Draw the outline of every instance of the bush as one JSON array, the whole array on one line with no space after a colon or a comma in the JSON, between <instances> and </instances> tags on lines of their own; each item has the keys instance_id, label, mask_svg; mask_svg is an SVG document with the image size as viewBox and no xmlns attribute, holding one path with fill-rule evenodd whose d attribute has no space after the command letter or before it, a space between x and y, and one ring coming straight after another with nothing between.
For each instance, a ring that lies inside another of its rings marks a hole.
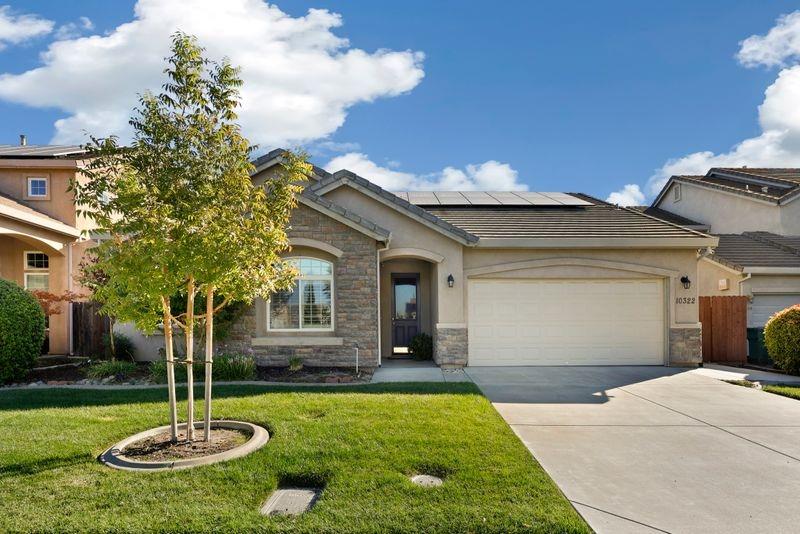
<instances>
[{"instance_id":1,"label":"bush","mask_svg":"<svg viewBox=\"0 0 800 534\"><path fill-rule=\"evenodd\" d=\"M45 337L45 315L37 299L30 293L15 283L7 280L0 279L0 383L22 379L35 364L36 358L40 355Z\"/></svg>"},{"instance_id":2,"label":"bush","mask_svg":"<svg viewBox=\"0 0 800 534\"><path fill-rule=\"evenodd\" d=\"M212 368L212 378L216 381L226 381L249 380L256 379L256 367L255 360L250 356L230 354L215 356ZM150 378L157 383L167 383L167 365L165 360L159 360L150 363ZM197 381L203 381L205 374L204 362L196 361L193 365L193 378ZM175 371L176 381L182 383L186 381L186 373L184 363L176 361Z\"/></svg>"},{"instance_id":3,"label":"bush","mask_svg":"<svg viewBox=\"0 0 800 534\"><path fill-rule=\"evenodd\" d=\"M112 377L118 380L123 380L127 378L137 370L137 366L134 362L115 360L113 361L104 361L91 365L87 370L87 377L95 380Z\"/></svg>"},{"instance_id":4,"label":"bush","mask_svg":"<svg viewBox=\"0 0 800 534\"><path fill-rule=\"evenodd\" d=\"M433 353L433 341L431 336L425 333L421 333L414 336L409 343L409 350L414 360L428 360L432 359Z\"/></svg>"},{"instance_id":5,"label":"bush","mask_svg":"<svg viewBox=\"0 0 800 534\"><path fill-rule=\"evenodd\" d=\"M302 370L303 366L303 359L297 356L293 357L289 358L288 365L288 369L292 372L296 372Z\"/></svg>"},{"instance_id":6,"label":"bush","mask_svg":"<svg viewBox=\"0 0 800 534\"><path fill-rule=\"evenodd\" d=\"M800 305L795 305L774 314L768 321L764 329L764 340L770 357L778 367L792 374L800 374Z\"/></svg>"},{"instance_id":7,"label":"bush","mask_svg":"<svg viewBox=\"0 0 800 534\"><path fill-rule=\"evenodd\" d=\"M109 334L103 334L103 344L105 352L105 357L108 359L120 359L124 360L135 361L135 345L129 336L118 332L113 333L114 350L112 353L111 344L111 340Z\"/></svg>"}]
</instances>

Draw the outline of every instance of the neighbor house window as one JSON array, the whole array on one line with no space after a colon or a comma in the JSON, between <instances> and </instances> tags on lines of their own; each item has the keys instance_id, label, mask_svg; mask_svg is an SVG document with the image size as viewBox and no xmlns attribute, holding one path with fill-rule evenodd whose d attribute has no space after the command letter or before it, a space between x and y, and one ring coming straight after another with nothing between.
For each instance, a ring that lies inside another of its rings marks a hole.
<instances>
[{"instance_id":1,"label":"neighbor house window","mask_svg":"<svg viewBox=\"0 0 800 534\"><path fill-rule=\"evenodd\" d=\"M30 198L46 198L48 195L48 179L45 177L28 177L27 182L27 196Z\"/></svg>"},{"instance_id":2,"label":"neighbor house window","mask_svg":"<svg viewBox=\"0 0 800 534\"><path fill-rule=\"evenodd\" d=\"M673 187L673 202L677 202L681 200L681 185L676 183Z\"/></svg>"},{"instance_id":3,"label":"neighbor house window","mask_svg":"<svg viewBox=\"0 0 800 534\"><path fill-rule=\"evenodd\" d=\"M24 284L26 289L33 290L49 290L49 256L43 252L37 251L26 251L24 254Z\"/></svg>"},{"instance_id":4,"label":"neighbor house window","mask_svg":"<svg viewBox=\"0 0 800 534\"><path fill-rule=\"evenodd\" d=\"M295 330L314 331L328 331L333 329L332 317L333 313L333 264L327 261L310 258L294 258L287 260L296 267L299 273L291 289L280 291L272 295L268 305L268 329L276 331L291 331Z\"/></svg>"}]
</instances>

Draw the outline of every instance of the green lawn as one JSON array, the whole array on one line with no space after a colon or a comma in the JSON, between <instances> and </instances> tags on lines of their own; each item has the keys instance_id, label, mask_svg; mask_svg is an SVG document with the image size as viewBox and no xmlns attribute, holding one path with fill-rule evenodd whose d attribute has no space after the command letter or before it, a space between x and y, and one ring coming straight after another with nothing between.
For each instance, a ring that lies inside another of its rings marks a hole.
<instances>
[{"instance_id":1,"label":"green lawn","mask_svg":"<svg viewBox=\"0 0 800 534\"><path fill-rule=\"evenodd\" d=\"M765 385L762 390L772 393L781 395L795 399L800 400L800 386L780 385Z\"/></svg>"},{"instance_id":2,"label":"green lawn","mask_svg":"<svg viewBox=\"0 0 800 534\"><path fill-rule=\"evenodd\" d=\"M164 389L112 391L108 390L0 390L0 531L150 530L174 531L361 532L590 532L588 527L487 401L472 384L396 384L327 389L271 388L258 386L216 387L215 417L245 420L266 426L273 437L265 447L244 459L189 470L167 473L132 473L113 470L98 463L95 457L107 447L130 434L168 422ZM314 510L297 518L260 516L259 507L277 486L316 484L325 488ZM446 476L445 484L437 488L419 488L406 479L419 471Z\"/></svg>"}]
</instances>

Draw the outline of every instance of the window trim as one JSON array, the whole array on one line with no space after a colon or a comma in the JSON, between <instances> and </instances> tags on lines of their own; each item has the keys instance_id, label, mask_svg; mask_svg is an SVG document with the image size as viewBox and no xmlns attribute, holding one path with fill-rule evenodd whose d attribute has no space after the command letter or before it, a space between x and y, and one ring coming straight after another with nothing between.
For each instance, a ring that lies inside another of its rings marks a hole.
<instances>
[{"instance_id":1,"label":"window trim","mask_svg":"<svg viewBox=\"0 0 800 534\"><path fill-rule=\"evenodd\" d=\"M320 261L328 263L331 267L331 275L301 275L294 279L297 283L297 287L300 292L298 303L299 317L298 328L272 328L271 323L271 299L266 299L266 328L268 332L293 333L333 332L335 329L335 266L333 262L322 258L307 256L291 256L283 259L286 260L295 260L299 261L305 259ZM303 328L303 304L302 291L300 291L300 280L313 281L329 281L331 290L331 317L330 326L325 328Z\"/></svg>"},{"instance_id":2,"label":"window trim","mask_svg":"<svg viewBox=\"0 0 800 534\"><path fill-rule=\"evenodd\" d=\"M23 271L28 272L40 273L43 272L49 272L49 254L46 253L40 250L25 250L23 253ZM48 267L44 268L30 267L28 264L28 254L42 254L48 257Z\"/></svg>"},{"instance_id":3,"label":"window trim","mask_svg":"<svg viewBox=\"0 0 800 534\"><path fill-rule=\"evenodd\" d=\"M677 183L673 185L673 202L676 203L680 201L682 196L681 185L680 183Z\"/></svg>"},{"instance_id":4,"label":"window trim","mask_svg":"<svg viewBox=\"0 0 800 534\"><path fill-rule=\"evenodd\" d=\"M49 285L50 273L42 270L36 270L38 271L26 272L24 274L24 289L31 290L29 287L28 276L43 276L47 277L47 289L35 288L35 290L49 291L50 283Z\"/></svg>"},{"instance_id":5,"label":"window trim","mask_svg":"<svg viewBox=\"0 0 800 534\"><path fill-rule=\"evenodd\" d=\"M42 175L30 175L26 176L25 195L25 199L34 200L50 200L50 179L49 175ZM31 193L31 185L33 180L44 180L45 184L45 195L35 195Z\"/></svg>"}]
</instances>

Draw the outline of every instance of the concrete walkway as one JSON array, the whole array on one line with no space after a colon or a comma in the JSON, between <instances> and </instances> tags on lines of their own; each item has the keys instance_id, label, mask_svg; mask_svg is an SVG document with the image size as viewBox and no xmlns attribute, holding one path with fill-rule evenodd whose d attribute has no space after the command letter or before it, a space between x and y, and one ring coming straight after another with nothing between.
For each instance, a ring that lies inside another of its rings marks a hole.
<instances>
[{"instance_id":1,"label":"concrete walkway","mask_svg":"<svg viewBox=\"0 0 800 534\"><path fill-rule=\"evenodd\" d=\"M404 382L461 382L470 380L463 370L443 370L430 361L398 360L384 360L381 367L375 370L371 383Z\"/></svg>"},{"instance_id":2,"label":"concrete walkway","mask_svg":"<svg viewBox=\"0 0 800 534\"><path fill-rule=\"evenodd\" d=\"M796 532L800 521L800 509L796 505L800 484L800 401L727 383L707 376L709 370L727 377L741 369L684 370L660 367L489 367L467 369L467 374L494 403L495 407L593 528L600 533L649 532L711 533L762 532Z\"/></svg>"}]
</instances>

